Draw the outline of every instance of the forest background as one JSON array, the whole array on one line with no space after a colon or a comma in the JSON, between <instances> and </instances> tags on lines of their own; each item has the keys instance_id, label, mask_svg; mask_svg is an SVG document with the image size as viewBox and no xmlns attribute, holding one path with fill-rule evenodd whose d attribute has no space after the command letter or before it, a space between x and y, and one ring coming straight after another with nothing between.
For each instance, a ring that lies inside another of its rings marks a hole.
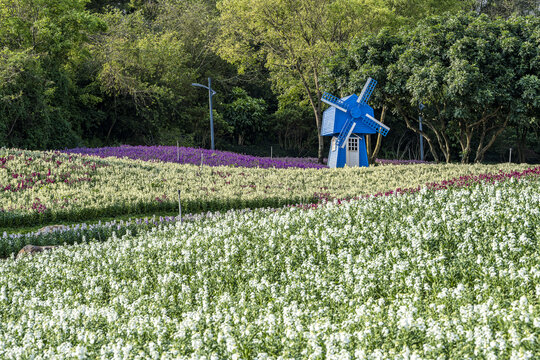
<instances>
[{"instance_id":1,"label":"forest background","mask_svg":"<svg viewBox=\"0 0 540 360\"><path fill-rule=\"evenodd\" d=\"M210 142L208 91L190 85L212 78L216 148L263 156L290 156L324 157L329 141L318 136L324 108L320 100L323 91L342 96L359 92L369 75L379 82L371 101L377 117L392 128L385 139L370 138L369 150L371 158L419 159L419 136L425 137L427 160L454 162L485 162L508 161L509 149L514 148L514 161L540 163L540 0L116 0L0 0L0 146L34 149L61 149L79 146L148 145L177 145L209 148ZM423 132L418 127L419 115L424 119Z\"/></svg>"}]
</instances>

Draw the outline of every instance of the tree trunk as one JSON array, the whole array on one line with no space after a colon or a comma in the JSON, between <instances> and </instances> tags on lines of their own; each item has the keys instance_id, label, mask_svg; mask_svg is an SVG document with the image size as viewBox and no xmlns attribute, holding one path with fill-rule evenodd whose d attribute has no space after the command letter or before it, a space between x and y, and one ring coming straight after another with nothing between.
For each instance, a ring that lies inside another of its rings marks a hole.
<instances>
[{"instance_id":1,"label":"tree trunk","mask_svg":"<svg viewBox=\"0 0 540 360\"><path fill-rule=\"evenodd\" d=\"M322 119L322 110L321 93L318 80L318 75L316 67L312 69L314 74L314 79L316 90L314 94L311 88L307 82L305 78L304 73L297 62L295 67L300 76L302 83L307 94L315 116L318 140L318 163L323 164L324 139L321 135Z\"/></svg>"},{"instance_id":2,"label":"tree trunk","mask_svg":"<svg viewBox=\"0 0 540 360\"><path fill-rule=\"evenodd\" d=\"M314 113L316 124L318 140L318 162L319 164L323 164L324 156L323 158L324 144L324 139L322 135L321 137L322 119L322 108L320 100L315 102L311 102L311 96L310 98L310 102L312 106Z\"/></svg>"},{"instance_id":3,"label":"tree trunk","mask_svg":"<svg viewBox=\"0 0 540 360\"><path fill-rule=\"evenodd\" d=\"M318 163L323 164L324 139L321 134L322 124L322 100L321 102L322 93L319 86L317 67L314 67L313 71L315 87L316 91L316 99L315 114L317 127L318 143Z\"/></svg>"},{"instance_id":4,"label":"tree trunk","mask_svg":"<svg viewBox=\"0 0 540 360\"><path fill-rule=\"evenodd\" d=\"M526 161L525 155L526 143L526 139L528 131L526 127L520 130L519 127L516 129L517 137L517 142L518 162L521 163L525 163Z\"/></svg>"},{"instance_id":5,"label":"tree trunk","mask_svg":"<svg viewBox=\"0 0 540 360\"><path fill-rule=\"evenodd\" d=\"M445 160L448 164L450 161L450 156L449 152L446 151L447 147L445 143L443 133L438 130L432 125L428 125L428 123L424 122L433 132L435 135L437 139L437 143L444 157L445 157Z\"/></svg>"},{"instance_id":6,"label":"tree trunk","mask_svg":"<svg viewBox=\"0 0 540 360\"><path fill-rule=\"evenodd\" d=\"M18 116L15 116L15 118L6 136L6 139L9 138L9 137L13 131L18 119Z\"/></svg>"},{"instance_id":7,"label":"tree trunk","mask_svg":"<svg viewBox=\"0 0 540 360\"><path fill-rule=\"evenodd\" d=\"M114 97L114 118L112 123L110 127L109 128L106 139L107 144L108 142L113 128L117 120L117 99L115 95Z\"/></svg>"},{"instance_id":8,"label":"tree trunk","mask_svg":"<svg viewBox=\"0 0 540 360\"><path fill-rule=\"evenodd\" d=\"M448 136L446 132L446 125L444 121L444 119L440 119L441 129L441 134L443 141L442 146L444 143L444 148L441 147L441 151L442 150L445 157L446 163L450 163L451 159L450 142L448 138Z\"/></svg>"},{"instance_id":9,"label":"tree trunk","mask_svg":"<svg viewBox=\"0 0 540 360\"><path fill-rule=\"evenodd\" d=\"M318 125L318 163L323 165L324 161L323 153L324 149L324 139L320 134L320 128L321 130L320 124L320 120L318 120L319 124Z\"/></svg>"},{"instance_id":10,"label":"tree trunk","mask_svg":"<svg viewBox=\"0 0 540 360\"><path fill-rule=\"evenodd\" d=\"M317 132L318 140L318 162L319 164L323 164L324 156L323 158L324 144L324 139L322 135L321 137L322 117L322 113L320 105L313 107L316 123Z\"/></svg>"},{"instance_id":11,"label":"tree trunk","mask_svg":"<svg viewBox=\"0 0 540 360\"><path fill-rule=\"evenodd\" d=\"M405 120L407 128L411 130L417 134L424 137L427 143L434 158L435 162L439 163L440 161L439 157L435 149L435 145L433 141L424 131L420 131L418 128L413 126L409 118L406 113L403 109L399 102L394 101L394 105L398 110L398 112ZM424 124L432 130L435 129L430 124L430 122L425 119Z\"/></svg>"},{"instance_id":12,"label":"tree trunk","mask_svg":"<svg viewBox=\"0 0 540 360\"><path fill-rule=\"evenodd\" d=\"M379 152L382 144L382 135L379 133L377 136L377 141L375 147L375 148L371 154L368 153L369 162L370 164L374 164ZM381 115L380 122L384 124L385 116L387 107L383 106L382 112Z\"/></svg>"},{"instance_id":13,"label":"tree trunk","mask_svg":"<svg viewBox=\"0 0 540 360\"><path fill-rule=\"evenodd\" d=\"M493 144L499 135L503 132L507 125L509 118L507 116L503 125L495 131L493 133L490 139L487 144L483 147L483 141L487 135L487 131L494 129L492 128L486 130L485 121L483 124L481 140L478 146L476 155L475 159L475 163L479 163L483 161L485 154Z\"/></svg>"},{"instance_id":14,"label":"tree trunk","mask_svg":"<svg viewBox=\"0 0 540 360\"><path fill-rule=\"evenodd\" d=\"M373 164L371 162L371 156L372 152L371 147L371 135L367 134L365 135L366 149L367 155L369 164Z\"/></svg>"},{"instance_id":15,"label":"tree trunk","mask_svg":"<svg viewBox=\"0 0 540 360\"><path fill-rule=\"evenodd\" d=\"M461 162L463 164L469 163L469 159L471 151L471 144L472 138L474 131L475 130L465 125L464 124L462 128L460 125L460 135L459 139L462 151Z\"/></svg>"}]
</instances>

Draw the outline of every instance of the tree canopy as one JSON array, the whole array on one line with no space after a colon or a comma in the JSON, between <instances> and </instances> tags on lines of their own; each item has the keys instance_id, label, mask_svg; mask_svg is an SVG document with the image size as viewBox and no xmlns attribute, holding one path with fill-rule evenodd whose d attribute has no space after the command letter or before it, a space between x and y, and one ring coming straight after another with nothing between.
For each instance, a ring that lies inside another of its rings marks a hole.
<instances>
[{"instance_id":1,"label":"tree canopy","mask_svg":"<svg viewBox=\"0 0 540 360\"><path fill-rule=\"evenodd\" d=\"M538 4L530 0L114 0L0 0L0 146L42 149L123 144L175 144L208 147L210 142L208 94L190 83L205 83L210 76L215 90L214 117L217 148L268 155L272 145L276 156L318 156L322 162L328 142L319 136L323 110L327 107L320 100L323 91L356 92L369 75L379 81L372 100L376 113L394 129L386 139L379 138L370 157L374 158L379 148L385 157L407 157L403 149L417 148L418 101L426 103L424 135L433 158L448 161L480 161L498 156L511 146L517 147L522 162L540 152L538 116L539 90L538 81Z\"/></svg>"},{"instance_id":2,"label":"tree canopy","mask_svg":"<svg viewBox=\"0 0 540 360\"><path fill-rule=\"evenodd\" d=\"M379 87L374 99L379 106L386 106L403 120L409 129L422 135L426 140L435 160L439 160L440 154L448 163L456 157L463 162L468 162L472 154L475 162L482 161L486 152L508 126L529 126L537 121L538 88L540 52L537 43L537 35L540 28L540 21L535 17L518 17L507 20L498 19L494 20L485 15L480 16L470 13L462 13L458 15L431 17L413 28L404 29L397 33L385 30L370 38L355 42L351 48L329 62L328 85L335 88L358 92L368 74L379 79ZM417 123L420 102L425 105L422 113L427 131L420 131ZM459 150L454 149L459 143Z\"/></svg>"},{"instance_id":3,"label":"tree canopy","mask_svg":"<svg viewBox=\"0 0 540 360\"><path fill-rule=\"evenodd\" d=\"M375 33L385 25L400 25L431 14L453 9L459 9L463 4L452 0L440 1L317 0L281 0L269 2L264 0L223 0L217 3L220 13L221 33L218 49L221 56L239 66L241 70L261 61L270 71L276 89L281 90L291 87L295 83L300 83L313 111L318 135L320 134L322 119L322 111L320 75L323 69L323 61L337 51L347 47L352 39L368 34ZM322 162L324 145L323 138L319 135L318 158Z\"/></svg>"}]
</instances>

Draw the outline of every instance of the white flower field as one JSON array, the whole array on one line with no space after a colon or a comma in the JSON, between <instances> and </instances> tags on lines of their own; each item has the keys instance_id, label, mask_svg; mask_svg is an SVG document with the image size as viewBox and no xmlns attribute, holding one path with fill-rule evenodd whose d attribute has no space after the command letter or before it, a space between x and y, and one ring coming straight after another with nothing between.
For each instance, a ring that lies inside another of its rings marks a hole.
<instances>
[{"instance_id":1,"label":"white flower field","mask_svg":"<svg viewBox=\"0 0 540 360\"><path fill-rule=\"evenodd\" d=\"M540 0L0 0L0 360L540 360Z\"/></svg>"},{"instance_id":2,"label":"white flower field","mask_svg":"<svg viewBox=\"0 0 540 360\"><path fill-rule=\"evenodd\" d=\"M418 193L384 196L323 205L315 209L283 208L226 213L199 221L163 226L142 234L65 247L16 260L12 258L0 261L0 359L409 359L537 359L540 347L540 182L538 177L524 177L501 182L435 191L424 188Z\"/></svg>"}]
</instances>

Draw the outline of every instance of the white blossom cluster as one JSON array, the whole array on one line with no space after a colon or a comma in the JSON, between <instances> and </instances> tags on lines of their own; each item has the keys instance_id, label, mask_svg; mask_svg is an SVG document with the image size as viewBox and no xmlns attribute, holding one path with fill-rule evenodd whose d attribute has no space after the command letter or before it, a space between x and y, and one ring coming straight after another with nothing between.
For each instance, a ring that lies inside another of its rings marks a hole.
<instances>
[{"instance_id":1,"label":"white blossom cluster","mask_svg":"<svg viewBox=\"0 0 540 360\"><path fill-rule=\"evenodd\" d=\"M332 202L312 211L293 208L224 214L203 222L189 222L162 227L143 234L66 247L22 258L0 261L0 359L399 359L538 359L540 326L540 180L525 179L488 185L375 198L338 204Z\"/></svg>"},{"instance_id":2,"label":"white blossom cluster","mask_svg":"<svg viewBox=\"0 0 540 360\"><path fill-rule=\"evenodd\" d=\"M415 188L426 183L449 179L465 175L527 169L528 165L511 164L483 165L432 164L369 167L338 169L275 169L197 166L126 159L92 157L47 152L0 149L0 158L15 157L0 168L0 224L17 221L17 216L23 217L41 211L54 213L47 222L63 220L81 220L125 214L152 214L159 210L173 211L178 208L178 189L186 212L222 211L234 208L279 206L313 200L314 194L328 194L333 197L340 198L390 191L399 188ZM8 187L15 190L22 182L32 186L20 191L2 190ZM40 218L33 217L24 224L35 224ZM25 183L29 178L36 183ZM87 164L98 164L94 168ZM54 179L52 184L46 179Z\"/></svg>"}]
</instances>

